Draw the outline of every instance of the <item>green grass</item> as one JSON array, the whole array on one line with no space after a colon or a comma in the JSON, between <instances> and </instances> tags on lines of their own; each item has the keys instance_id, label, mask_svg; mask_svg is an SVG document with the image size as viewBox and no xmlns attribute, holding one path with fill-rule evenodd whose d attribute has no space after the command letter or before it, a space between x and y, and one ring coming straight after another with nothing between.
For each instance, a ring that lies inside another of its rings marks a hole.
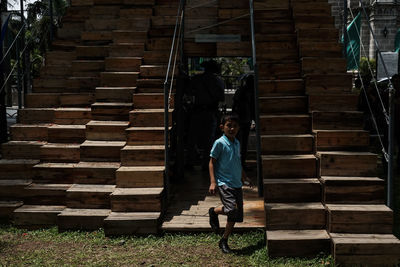
<instances>
[{"instance_id":1,"label":"green grass","mask_svg":"<svg viewBox=\"0 0 400 267\"><path fill-rule=\"evenodd\" d=\"M269 258L266 251L264 234L262 230L240 234L233 234L229 242L231 247L236 253L232 255L223 254L218 247L219 236L212 234L165 234L161 236L129 237L107 238L102 231L88 232L70 232L58 233L57 228L29 231L18 229L8 225L0 225L0 266L68 266L72 265L87 266L283 266L333 266L332 257L324 255L311 259L287 259L283 258L273 259Z\"/></svg>"}]
</instances>

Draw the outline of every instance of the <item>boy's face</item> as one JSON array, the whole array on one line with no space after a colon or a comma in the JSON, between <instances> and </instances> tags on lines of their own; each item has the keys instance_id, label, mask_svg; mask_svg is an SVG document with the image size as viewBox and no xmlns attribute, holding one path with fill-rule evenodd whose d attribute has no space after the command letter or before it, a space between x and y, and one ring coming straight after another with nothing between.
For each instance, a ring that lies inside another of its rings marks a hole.
<instances>
[{"instance_id":1,"label":"boy's face","mask_svg":"<svg viewBox=\"0 0 400 267\"><path fill-rule=\"evenodd\" d=\"M239 125L236 121L228 120L228 122L227 120L223 126L221 123L220 127L221 129L224 133L229 139L233 140L237 134L239 130Z\"/></svg>"}]
</instances>

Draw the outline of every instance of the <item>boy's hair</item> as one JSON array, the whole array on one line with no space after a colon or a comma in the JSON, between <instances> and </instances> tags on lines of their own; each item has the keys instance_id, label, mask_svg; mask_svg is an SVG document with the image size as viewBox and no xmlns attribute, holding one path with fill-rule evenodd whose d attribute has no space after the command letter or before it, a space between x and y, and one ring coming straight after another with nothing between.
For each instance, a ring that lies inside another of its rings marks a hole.
<instances>
[{"instance_id":1,"label":"boy's hair","mask_svg":"<svg viewBox=\"0 0 400 267\"><path fill-rule=\"evenodd\" d=\"M227 121L234 121L238 123L239 125L240 119L239 121L239 116L236 114L231 112L227 112L229 113L224 114L221 119L221 124L224 126Z\"/></svg>"}]
</instances>

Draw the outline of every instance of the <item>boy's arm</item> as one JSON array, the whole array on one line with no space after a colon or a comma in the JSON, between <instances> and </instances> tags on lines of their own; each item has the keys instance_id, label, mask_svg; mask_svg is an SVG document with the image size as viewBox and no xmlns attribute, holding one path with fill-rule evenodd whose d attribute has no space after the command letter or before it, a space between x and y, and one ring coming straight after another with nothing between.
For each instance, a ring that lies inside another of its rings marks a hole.
<instances>
[{"instance_id":1,"label":"boy's arm","mask_svg":"<svg viewBox=\"0 0 400 267\"><path fill-rule=\"evenodd\" d=\"M216 161L216 159L211 157L209 163L209 168L210 182L209 193L211 194L215 194L216 192L216 188L217 186L215 177L214 172L214 165Z\"/></svg>"},{"instance_id":2,"label":"boy's arm","mask_svg":"<svg viewBox=\"0 0 400 267\"><path fill-rule=\"evenodd\" d=\"M243 168L242 169L242 173L241 178L242 184L248 186L252 187L252 183L251 181L247 176Z\"/></svg>"}]
</instances>

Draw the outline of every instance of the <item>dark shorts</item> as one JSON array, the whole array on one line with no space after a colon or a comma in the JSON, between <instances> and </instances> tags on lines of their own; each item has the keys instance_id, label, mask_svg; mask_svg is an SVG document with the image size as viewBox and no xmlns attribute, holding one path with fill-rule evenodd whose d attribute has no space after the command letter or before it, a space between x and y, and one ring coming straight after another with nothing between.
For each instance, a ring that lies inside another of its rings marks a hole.
<instances>
[{"instance_id":1,"label":"dark shorts","mask_svg":"<svg viewBox=\"0 0 400 267\"><path fill-rule=\"evenodd\" d=\"M221 201L223 205L223 212L227 215L228 219L227 217L228 222L243 222L243 195L242 188L231 188L225 185L221 185L223 186L218 186L219 194Z\"/></svg>"}]
</instances>

